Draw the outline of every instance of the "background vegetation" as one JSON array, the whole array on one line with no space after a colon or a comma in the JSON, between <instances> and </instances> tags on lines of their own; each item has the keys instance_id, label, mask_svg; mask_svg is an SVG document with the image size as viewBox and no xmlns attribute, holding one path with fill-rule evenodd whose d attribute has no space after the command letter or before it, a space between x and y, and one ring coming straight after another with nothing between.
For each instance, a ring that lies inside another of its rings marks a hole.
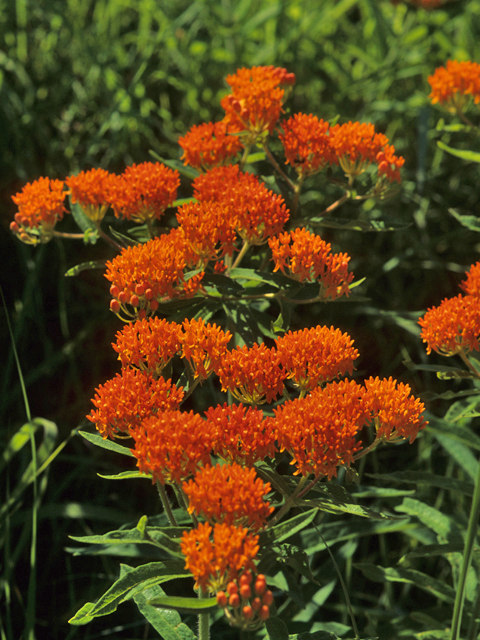
<instances>
[{"instance_id":1,"label":"background vegetation","mask_svg":"<svg viewBox=\"0 0 480 640\"><path fill-rule=\"evenodd\" d=\"M434 395L463 389L466 383L438 380L433 373L405 368L404 362L446 364L438 357L426 357L415 321L424 309L457 292L465 270L478 259L479 237L461 226L449 210L475 215L479 206L478 164L461 162L436 147L437 139L457 147L473 148L475 142L466 135L434 130L441 113L429 105L427 76L448 59L480 61L480 0L457 0L431 11L381 0L225 0L165 1L159 0L43 0L36 2L0 0L0 122L1 282L12 324L32 414L52 421L39 426L35 437L41 463L84 422L95 386L113 376L118 368L110 344L119 325L108 309L108 288L101 271L85 272L76 278L64 279L66 270L84 259L112 258L108 247L53 243L36 248L22 246L7 230L15 210L9 197L38 176L62 178L74 171L99 166L114 171L149 159L149 149L167 158L180 157L176 139L194 124L222 117L219 100L226 91L225 76L243 66L275 64L295 73L298 82L286 108L330 119L369 121L386 134L406 160L401 191L387 202L341 208L339 218L366 217L399 226L397 231L378 233L325 228L319 231L339 250L349 252L356 278L365 277L368 302L324 305L300 310L292 328L331 323L352 335L362 356L356 366L360 375L396 376L428 401L432 427L413 445L378 450L363 469L357 498L365 504L406 513L405 496L437 509L426 523L425 511L408 502L410 519L390 528L349 518L324 517L325 534L347 583L362 636L409 637L447 626L452 592L427 596L416 584L375 581L354 566L367 562L391 567L418 545L454 538L468 515L468 498L462 493L418 483L381 493L386 481L374 481L365 474L421 470L472 483L477 463L468 446L435 431L435 416L443 416L448 405ZM0 512L2 550L1 638L35 637L52 639L153 638L128 602L112 617L75 629L66 622L83 602L95 599L118 575L118 558L106 555L73 557L65 552L69 536L103 532L158 508L149 483L110 484L95 475L118 471L119 459L89 449L82 439L73 436L55 460L40 470L37 496L32 498L31 450L19 440L7 446L27 418L5 317L1 312L0 441L5 452L0 466L5 507ZM317 552L312 561L319 585L288 584L289 598L278 596L290 633L323 629L351 635L344 601L331 560L318 540L298 540ZM434 555L409 560L412 566L453 589L459 558ZM320 193L312 179L305 209L314 213L332 201L331 193ZM38 516L36 571L32 574L31 538L33 502ZM213 636L234 637L220 623ZM182 195L191 195L185 181Z\"/></svg>"}]
</instances>

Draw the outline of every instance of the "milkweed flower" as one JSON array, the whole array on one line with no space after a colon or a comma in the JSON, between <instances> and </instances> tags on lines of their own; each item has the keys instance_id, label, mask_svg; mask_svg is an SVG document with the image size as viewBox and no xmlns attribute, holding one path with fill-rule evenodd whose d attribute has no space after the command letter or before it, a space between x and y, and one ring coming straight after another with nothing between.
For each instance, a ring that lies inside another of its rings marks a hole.
<instances>
[{"instance_id":1,"label":"milkweed flower","mask_svg":"<svg viewBox=\"0 0 480 640\"><path fill-rule=\"evenodd\" d=\"M239 578L228 583L225 591L217 592L217 603L222 609L231 626L246 630L258 630L270 616L270 608L274 602L273 593L268 589L265 574L254 574L248 570L241 574Z\"/></svg>"},{"instance_id":2,"label":"milkweed flower","mask_svg":"<svg viewBox=\"0 0 480 640\"><path fill-rule=\"evenodd\" d=\"M291 165L299 175L303 179L320 171L327 166L338 162L336 154L332 147L329 135L329 123L311 114L296 113L293 117L281 123L281 131L279 137L283 145L287 164Z\"/></svg>"},{"instance_id":3,"label":"milkweed flower","mask_svg":"<svg viewBox=\"0 0 480 640\"><path fill-rule=\"evenodd\" d=\"M140 473L152 474L152 483L158 482L162 484L176 482L180 483L191 475L195 474L200 467L211 464L210 454L213 444L213 433L208 424L200 415L193 412L184 412L177 410L167 410L156 413L147 418L136 428L130 432L135 441L135 446L132 452L137 459L137 463Z\"/></svg>"},{"instance_id":4,"label":"milkweed flower","mask_svg":"<svg viewBox=\"0 0 480 640\"><path fill-rule=\"evenodd\" d=\"M475 263L477 264L472 265L468 273L465 281L460 284L461 288L469 295L480 297L480 262Z\"/></svg>"},{"instance_id":5,"label":"milkweed flower","mask_svg":"<svg viewBox=\"0 0 480 640\"><path fill-rule=\"evenodd\" d=\"M308 231L304 228L298 228L293 231L282 233L277 237L268 240L275 266L274 271L280 270L287 275L301 282L311 282L318 281L320 285L320 291L319 296L323 299L335 299L343 295L349 296L349 284L353 279L353 274L348 272L348 263L350 258L346 253L331 254L331 245L322 240L321 237Z\"/></svg>"},{"instance_id":6,"label":"milkweed flower","mask_svg":"<svg viewBox=\"0 0 480 640\"><path fill-rule=\"evenodd\" d=\"M286 450L293 458L290 463L296 467L295 475L301 474L306 477L313 473L315 477L327 476L329 480L337 475L338 466L349 466L355 453L361 449L361 443L356 441L356 435L363 426L367 418L363 400L365 389L354 381L346 381L332 382L322 389L320 387L307 396L289 401L274 410L275 416L273 420L277 433L278 441L281 451Z\"/></svg>"},{"instance_id":7,"label":"milkweed flower","mask_svg":"<svg viewBox=\"0 0 480 640\"><path fill-rule=\"evenodd\" d=\"M364 404L374 423L377 438L388 441L404 438L409 438L410 444L414 441L419 431L426 427L427 423L422 415L425 408L422 402L411 394L411 389L409 385L398 382L391 377L387 379L382 379L370 377L365 383L366 392L363 398Z\"/></svg>"},{"instance_id":8,"label":"milkweed flower","mask_svg":"<svg viewBox=\"0 0 480 640\"><path fill-rule=\"evenodd\" d=\"M274 509L265 499L271 488L269 483L264 483L257 475L254 468L245 468L235 463L229 464L204 467L198 471L193 479L183 483L182 488L188 499L188 512L203 516L211 524L218 522L246 526L257 530L263 528Z\"/></svg>"},{"instance_id":9,"label":"milkweed flower","mask_svg":"<svg viewBox=\"0 0 480 640\"><path fill-rule=\"evenodd\" d=\"M112 344L113 348L119 355L118 359L121 361L122 367L134 367L158 377L168 363L180 349L180 338L182 334L182 326L174 322L168 322L164 319L154 318L146 318L127 325L116 334L116 342Z\"/></svg>"},{"instance_id":10,"label":"milkweed flower","mask_svg":"<svg viewBox=\"0 0 480 640\"><path fill-rule=\"evenodd\" d=\"M63 214L68 212L64 206L65 194L63 181L51 179L47 177L42 177L37 180L24 186L21 192L12 197L13 202L17 205L18 209L10 226L11 231L18 236L21 241L27 244L47 243L53 236L56 223L63 218Z\"/></svg>"},{"instance_id":11,"label":"milkweed flower","mask_svg":"<svg viewBox=\"0 0 480 640\"><path fill-rule=\"evenodd\" d=\"M230 135L228 124L224 121L220 121L215 123L210 122L193 126L184 137L180 137L178 142L183 150L181 158L185 165L190 165L199 170L205 171L213 167L223 165L236 156L243 149L238 135Z\"/></svg>"},{"instance_id":12,"label":"milkweed flower","mask_svg":"<svg viewBox=\"0 0 480 640\"><path fill-rule=\"evenodd\" d=\"M145 223L160 218L166 209L173 204L177 195L177 190L180 184L180 176L178 170L173 170L160 163L145 162L137 165L128 166L118 180L114 198L112 204L116 216L141 223Z\"/></svg>"},{"instance_id":13,"label":"milkweed flower","mask_svg":"<svg viewBox=\"0 0 480 640\"><path fill-rule=\"evenodd\" d=\"M227 350L227 345L232 336L229 331L225 332L215 324L206 323L201 319L185 320L183 324L183 331L180 336L180 351L181 357L187 359L193 370L195 378L207 379L213 371L217 370Z\"/></svg>"},{"instance_id":14,"label":"milkweed flower","mask_svg":"<svg viewBox=\"0 0 480 640\"><path fill-rule=\"evenodd\" d=\"M87 417L95 426L104 439L108 437L113 438L120 433L130 434L131 430L137 428L145 418L157 412L179 407L184 395L183 388L177 388L171 380L157 379L141 371L134 369L123 369L121 373L96 389L95 397L92 402L96 408Z\"/></svg>"},{"instance_id":15,"label":"milkweed flower","mask_svg":"<svg viewBox=\"0 0 480 640\"><path fill-rule=\"evenodd\" d=\"M186 557L185 566L192 574L198 586L202 589L215 593L226 587L229 582L235 579L244 572L255 570L255 559L259 550L259 537L251 533L248 528L225 523L216 523L213 527L208 522L199 524L197 528L183 533L180 545L182 552Z\"/></svg>"},{"instance_id":16,"label":"milkweed flower","mask_svg":"<svg viewBox=\"0 0 480 640\"><path fill-rule=\"evenodd\" d=\"M332 327L319 326L299 331L290 331L283 336L276 339L276 347L280 357L280 362L287 372L287 377L294 380L295 384L303 391L310 391L323 383L348 373L353 374L353 362L358 356L358 351L353 346L353 340L348 334Z\"/></svg>"},{"instance_id":17,"label":"milkweed flower","mask_svg":"<svg viewBox=\"0 0 480 640\"><path fill-rule=\"evenodd\" d=\"M466 111L472 102L475 104L480 104L480 64L475 62L465 61L460 62L455 60L448 60L445 67L438 67L433 74L427 78L431 88L431 92L429 96L433 104L439 104L443 106L450 112L454 114L460 114Z\"/></svg>"},{"instance_id":18,"label":"milkweed flower","mask_svg":"<svg viewBox=\"0 0 480 640\"><path fill-rule=\"evenodd\" d=\"M231 463L236 462L248 466L252 466L257 462L262 461L267 457L273 459L277 450L275 445L276 435L271 420L265 419L261 410L254 407L247 407L242 404L225 404L209 408L205 414L206 419L212 424L215 434L213 453Z\"/></svg>"},{"instance_id":19,"label":"milkweed flower","mask_svg":"<svg viewBox=\"0 0 480 640\"><path fill-rule=\"evenodd\" d=\"M225 121L231 124L233 130L246 133L241 139L245 147L249 146L257 141L261 141L264 136L271 134L280 116L283 104L287 96L285 88L290 88L295 82L295 76L284 69L271 66L260 66L240 69L234 74L227 76L226 81L233 91L221 100L221 105L226 112Z\"/></svg>"},{"instance_id":20,"label":"milkweed flower","mask_svg":"<svg viewBox=\"0 0 480 640\"><path fill-rule=\"evenodd\" d=\"M217 372L222 386L222 391L230 391L234 397L243 402L250 404L261 404L274 401L283 391L283 382L286 376L280 366L280 358L275 349L268 349L263 342L261 345L255 344L251 347L238 347L231 351L227 351L223 356Z\"/></svg>"},{"instance_id":21,"label":"milkweed flower","mask_svg":"<svg viewBox=\"0 0 480 640\"><path fill-rule=\"evenodd\" d=\"M452 356L461 352L466 353L472 350L479 351L478 339L480 335L480 306L478 297L469 295L465 296L459 295L455 297L446 299L437 307L431 307L418 322L422 328L421 335L422 340L427 344L427 355L433 350L445 356Z\"/></svg>"},{"instance_id":22,"label":"milkweed flower","mask_svg":"<svg viewBox=\"0 0 480 640\"><path fill-rule=\"evenodd\" d=\"M179 297L192 297L200 286L203 272L186 281L184 276L186 247L184 235L182 229L173 229L170 233L154 238L146 243L123 249L121 253L112 260L106 263L107 270L104 276L111 282L110 293L113 299L110 304L111 310L117 314L121 311L128 317L141 319L157 310L159 303Z\"/></svg>"},{"instance_id":23,"label":"milkweed flower","mask_svg":"<svg viewBox=\"0 0 480 640\"><path fill-rule=\"evenodd\" d=\"M66 183L68 187L72 203L79 203L88 219L94 222L99 223L103 219L115 196L118 183L118 176L100 168L82 171L77 175L73 175L66 178Z\"/></svg>"}]
</instances>

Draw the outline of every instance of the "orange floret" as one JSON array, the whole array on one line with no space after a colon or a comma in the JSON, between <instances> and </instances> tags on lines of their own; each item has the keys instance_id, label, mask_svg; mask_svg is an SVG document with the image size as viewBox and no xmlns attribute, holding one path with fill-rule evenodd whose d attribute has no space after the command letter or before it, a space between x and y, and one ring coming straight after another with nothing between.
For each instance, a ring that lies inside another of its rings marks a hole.
<instances>
[{"instance_id":1,"label":"orange floret","mask_svg":"<svg viewBox=\"0 0 480 640\"><path fill-rule=\"evenodd\" d=\"M224 121L214 123L210 122L193 126L185 136L179 138L179 144L183 150L183 154L181 158L185 165L190 165L200 170L205 171L213 167L223 165L237 155L242 149L242 145L238 136L229 134L228 124Z\"/></svg>"},{"instance_id":2,"label":"orange floret","mask_svg":"<svg viewBox=\"0 0 480 640\"><path fill-rule=\"evenodd\" d=\"M327 166L338 162L336 154L332 147L329 135L329 123L322 120L311 114L297 113L286 121L282 122L281 127L282 131L279 136L283 144L286 160L297 172L302 179L320 171Z\"/></svg>"},{"instance_id":3,"label":"orange floret","mask_svg":"<svg viewBox=\"0 0 480 640\"><path fill-rule=\"evenodd\" d=\"M461 113L467 110L468 106L472 103L476 104L480 103L480 64L475 62L465 61L460 62L455 60L448 60L445 67L440 67L435 70L434 74L427 78L432 90L429 96L433 104L439 103L452 113Z\"/></svg>"},{"instance_id":4,"label":"orange floret","mask_svg":"<svg viewBox=\"0 0 480 640\"><path fill-rule=\"evenodd\" d=\"M477 264L472 265L468 273L465 281L460 284L461 288L468 294L473 296L480 297L480 262L475 263Z\"/></svg>"},{"instance_id":5,"label":"orange floret","mask_svg":"<svg viewBox=\"0 0 480 640\"><path fill-rule=\"evenodd\" d=\"M53 180L43 177L31 183L26 184L21 191L11 198L19 208L10 226L11 231L17 235L19 239L28 244L46 243L52 238L55 225L67 211L64 206L64 201L67 193L64 189L64 183L59 180Z\"/></svg>"},{"instance_id":6,"label":"orange floret","mask_svg":"<svg viewBox=\"0 0 480 640\"><path fill-rule=\"evenodd\" d=\"M204 379L208 378L212 372L218 369L227 350L227 346L232 336L229 331L225 332L214 324L206 323L201 319L185 320L183 324L183 331L180 337L180 347L181 357L186 359L190 364L194 373L194 377Z\"/></svg>"},{"instance_id":7,"label":"orange floret","mask_svg":"<svg viewBox=\"0 0 480 640\"><path fill-rule=\"evenodd\" d=\"M112 204L116 193L119 177L103 169L98 168L87 171L83 171L76 175L67 177L66 182L71 198L72 203L79 203L87 217L94 222L100 222L104 217L108 209Z\"/></svg>"}]
</instances>

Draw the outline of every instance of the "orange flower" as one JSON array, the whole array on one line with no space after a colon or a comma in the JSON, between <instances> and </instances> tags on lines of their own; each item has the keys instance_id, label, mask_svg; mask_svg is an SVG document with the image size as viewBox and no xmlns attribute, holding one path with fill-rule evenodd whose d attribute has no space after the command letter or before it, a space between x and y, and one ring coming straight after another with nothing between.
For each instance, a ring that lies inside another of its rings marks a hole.
<instances>
[{"instance_id":1,"label":"orange flower","mask_svg":"<svg viewBox=\"0 0 480 640\"><path fill-rule=\"evenodd\" d=\"M353 362L358 356L358 352L353 346L353 339L346 333L342 334L340 330L333 327L318 326L313 328L296 331L290 331L283 336L276 339L276 344L281 363L288 373L288 378L293 378L301 391L310 391L321 384L348 373L353 374Z\"/></svg>"},{"instance_id":2,"label":"orange flower","mask_svg":"<svg viewBox=\"0 0 480 640\"><path fill-rule=\"evenodd\" d=\"M202 272L185 283L184 278L186 244L182 229L173 229L170 233L155 238L149 242L124 249L117 257L106 263L107 269L105 276L112 284L110 292L113 299L110 304L111 311L118 314L121 310L127 317L142 319L147 314L153 313L158 307L159 303L178 297L192 297L199 288L203 274Z\"/></svg>"},{"instance_id":3,"label":"orange flower","mask_svg":"<svg viewBox=\"0 0 480 640\"><path fill-rule=\"evenodd\" d=\"M174 482L181 482L198 470L201 465L205 466L211 463L210 453L213 445L213 431L202 417L192 411L188 412L182 412L178 410L166 410L146 418L139 427L130 432L135 440L135 448L131 451L137 459L137 465L141 473L147 473L152 475L152 482L158 482L162 484Z\"/></svg>"},{"instance_id":4,"label":"orange flower","mask_svg":"<svg viewBox=\"0 0 480 640\"><path fill-rule=\"evenodd\" d=\"M194 372L194 378L199 377L206 380L212 372L218 368L227 349L227 345L231 338L230 332L225 332L215 325L207 324L201 319L185 320L183 324L183 332L180 337L181 357L188 360Z\"/></svg>"},{"instance_id":5,"label":"orange flower","mask_svg":"<svg viewBox=\"0 0 480 640\"><path fill-rule=\"evenodd\" d=\"M104 217L114 198L118 183L118 176L114 175L103 169L98 168L80 172L78 175L66 177L66 181L71 197L72 203L79 203L87 217L94 222L100 222Z\"/></svg>"},{"instance_id":6,"label":"orange flower","mask_svg":"<svg viewBox=\"0 0 480 640\"><path fill-rule=\"evenodd\" d=\"M232 208L212 201L204 201L193 203L188 203L178 208L176 216L184 234L187 247L187 262L191 268L196 268L227 254L232 256L235 246L236 234L233 222Z\"/></svg>"},{"instance_id":7,"label":"orange flower","mask_svg":"<svg viewBox=\"0 0 480 640\"><path fill-rule=\"evenodd\" d=\"M121 217L141 223L145 223L154 219L159 219L167 207L171 206L175 200L180 182L179 172L171 169L160 163L145 162L127 167L118 181L115 197L112 204L117 217Z\"/></svg>"},{"instance_id":8,"label":"orange flower","mask_svg":"<svg viewBox=\"0 0 480 640\"><path fill-rule=\"evenodd\" d=\"M182 334L182 326L174 322L168 322L164 319L150 318L137 321L127 325L116 334L117 342L111 345L118 354L123 367L136 367L157 377L168 363L180 349L180 338Z\"/></svg>"},{"instance_id":9,"label":"orange flower","mask_svg":"<svg viewBox=\"0 0 480 640\"><path fill-rule=\"evenodd\" d=\"M367 418L363 402L364 388L353 381L342 381L329 383L324 389L317 389L304 398L300 398L287 402L274 410L275 416L273 420L281 450L287 450L293 457L291 464L296 466L295 474L320 476L335 477L339 466L349 466L355 453L362 447L355 437Z\"/></svg>"},{"instance_id":10,"label":"orange flower","mask_svg":"<svg viewBox=\"0 0 480 640\"><path fill-rule=\"evenodd\" d=\"M284 69L271 66L244 68L238 70L235 74L227 76L226 80L233 92L225 97L220 102L226 113L225 121L232 125L232 130L240 132L248 132L243 142L245 146L249 146L255 142L261 140L268 133L272 133L280 115L286 97L284 87L291 87L295 81L295 76Z\"/></svg>"},{"instance_id":11,"label":"orange flower","mask_svg":"<svg viewBox=\"0 0 480 640\"><path fill-rule=\"evenodd\" d=\"M189 501L188 512L203 516L209 523L220 522L251 527L256 530L263 528L269 515L273 512L274 508L265 499L271 488L269 483L264 484L253 468L248 469L235 464L208 466L198 471L193 480L184 483L182 487Z\"/></svg>"},{"instance_id":12,"label":"orange flower","mask_svg":"<svg viewBox=\"0 0 480 640\"><path fill-rule=\"evenodd\" d=\"M468 273L465 281L460 284L461 288L468 294L473 296L480 297L480 262L478 262L474 265L472 265Z\"/></svg>"},{"instance_id":13,"label":"orange flower","mask_svg":"<svg viewBox=\"0 0 480 640\"><path fill-rule=\"evenodd\" d=\"M64 206L64 200L67 193L63 190L64 184L61 180L53 180L43 177L31 183L26 184L21 191L11 198L19 208L10 226L12 232L18 235L19 239L28 244L47 243L53 236L53 231L57 221L62 219L63 213L67 212Z\"/></svg>"},{"instance_id":14,"label":"orange flower","mask_svg":"<svg viewBox=\"0 0 480 640\"><path fill-rule=\"evenodd\" d=\"M209 523L200 524L197 528L183 533L181 541L181 549L186 558L185 566L192 574L198 586L213 593L225 588L229 582L245 571L254 570L255 566L254 560L259 550L258 536L251 534L247 528L224 523L216 523L213 528Z\"/></svg>"},{"instance_id":15,"label":"orange flower","mask_svg":"<svg viewBox=\"0 0 480 640\"><path fill-rule=\"evenodd\" d=\"M275 443L276 435L271 421L264 419L263 414L259 409L242 405L227 405L226 403L222 406L211 407L205 414L207 420L212 424L215 431L215 437L214 454L230 462L237 461L244 465L251 466L267 457L274 458L276 451Z\"/></svg>"},{"instance_id":16,"label":"orange flower","mask_svg":"<svg viewBox=\"0 0 480 640\"><path fill-rule=\"evenodd\" d=\"M450 112L454 114L465 112L472 102L476 104L480 103L480 64L468 61L460 62L453 60L448 60L445 67L440 67L435 70L434 74L427 78L432 90L429 96L433 104L441 104Z\"/></svg>"},{"instance_id":17,"label":"orange flower","mask_svg":"<svg viewBox=\"0 0 480 640\"><path fill-rule=\"evenodd\" d=\"M135 369L123 369L121 373L96 389L95 397L92 401L97 410L93 410L87 419L93 422L104 439L108 437L113 439L119 432L126 433L140 425L145 418L159 411L178 408L184 396L183 388L177 388L170 380L156 379L149 375Z\"/></svg>"},{"instance_id":18,"label":"orange flower","mask_svg":"<svg viewBox=\"0 0 480 640\"><path fill-rule=\"evenodd\" d=\"M272 253L272 258L275 264L274 272L280 270L287 275L301 282L305 281L310 282L317 280L320 284L320 296L324 299L334 299L343 295L349 295L349 284L353 279L353 274L348 272L348 264L350 257L346 254L331 254L331 245L324 242L320 237L306 230L299 228L291 232L281 233L278 237L269 239L268 243Z\"/></svg>"},{"instance_id":19,"label":"orange flower","mask_svg":"<svg viewBox=\"0 0 480 640\"><path fill-rule=\"evenodd\" d=\"M194 125L184 137L180 137L178 141L184 152L181 158L185 165L190 165L200 170L207 170L215 166L222 165L234 157L242 150L242 146L238 136L230 135L228 129L228 124L224 121L214 123L210 122L195 126Z\"/></svg>"},{"instance_id":20,"label":"orange flower","mask_svg":"<svg viewBox=\"0 0 480 640\"><path fill-rule=\"evenodd\" d=\"M385 440L395 440L401 438L409 438L412 444L420 430L428 424L421 415L424 410L424 405L416 398L412 396L410 386L398 382L391 377L388 380L370 377L365 383L366 390L364 401L366 408L370 413L375 425L377 438Z\"/></svg>"},{"instance_id":21,"label":"orange flower","mask_svg":"<svg viewBox=\"0 0 480 640\"><path fill-rule=\"evenodd\" d=\"M200 201L212 200L221 204L230 211L229 216L232 225L242 238L255 245L263 244L270 237L280 232L289 218L289 212L282 197L267 189L255 175L240 172L237 165L232 166L215 168L194 180L194 197Z\"/></svg>"},{"instance_id":22,"label":"orange flower","mask_svg":"<svg viewBox=\"0 0 480 640\"><path fill-rule=\"evenodd\" d=\"M399 169L404 163L404 158L394 155L394 147L388 144L388 138L383 134L375 133L374 124L354 122L350 122L342 125L336 125L330 128L330 143L336 154L340 165L347 176L352 179L364 172L369 164L377 163L380 174L390 181L401 181Z\"/></svg>"},{"instance_id":23,"label":"orange flower","mask_svg":"<svg viewBox=\"0 0 480 640\"><path fill-rule=\"evenodd\" d=\"M304 178L320 171L326 166L338 162L336 155L331 146L328 134L329 124L311 114L298 113L281 124L283 131L279 136L284 147L286 162L295 168L300 177Z\"/></svg>"},{"instance_id":24,"label":"orange flower","mask_svg":"<svg viewBox=\"0 0 480 640\"><path fill-rule=\"evenodd\" d=\"M229 351L223 355L222 362L217 369L223 391L230 391L234 397L243 402L251 404L260 404L274 401L283 391L283 382L286 375L280 368L280 358L275 349L268 349L263 342L261 345L255 344L250 348L246 346Z\"/></svg>"},{"instance_id":25,"label":"orange flower","mask_svg":"<svg viewBox=\"0 0 480 640\"><path fill-rule=\"evenodd\" d=\"M478 298L474 296L463 296L459 294L457 297L446 299L437 307L430 308L418 322L422 329L421 338L427 345L427 355L433 350L447 357L454 355L462 351L466 353L471 350L479 350L478 339L480 335L480 306Z\"/></svg>"}]
</instances>

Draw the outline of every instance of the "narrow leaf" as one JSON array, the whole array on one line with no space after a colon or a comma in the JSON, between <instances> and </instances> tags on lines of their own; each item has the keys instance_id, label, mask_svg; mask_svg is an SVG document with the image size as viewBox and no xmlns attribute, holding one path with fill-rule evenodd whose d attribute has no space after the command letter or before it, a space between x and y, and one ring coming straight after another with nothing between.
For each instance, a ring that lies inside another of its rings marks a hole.
<instances>
[{"instance_id":1,"label":"narrow leaf","mask_svg":"<svg viewBox=\"0 0 480 640\"><path fill-rule=\"evenodd\" d=\"M160 610L147 603L148 601L156 597L166 597L166 593L157 585L149 588L134 596L134 600L142 614L145 618L160 635L165 640L196 640L196 636L190 628L182 622L181 618L178 612L174 610Z\"/></svg>"},{"instance_id":2,"label":"narrow leaf","mask_svg":"<svg viewBox=\"0 0 480 640\"><path fill-rule=\"evenodd\" d=\"M77 265L67 270L65 274L66 277L71 277L76 276L80 273L87 270L101 270L105 269L105 260L94 260L92 261L84 262Z\"/></svg>"},{"instance_id":3,"label":"narrow leaf","mask_svg":"<svg viewBox=\"0 0 480 640\"><path fill-rule=\"evenodd\" d=\"M154 597L146 602L151 606L167 609L173 609L179 612L193 614L206 613L215 611L218 607L218 605L216 597L206 598L197 598L167 596L163 597Z\"/></svg>"},{"instance_id":4,"label":"narrow leaf","mask_svg":"<svg viewBox=\"0 0 480 640\"><path fill-rule=\"evenodd\" d=\"M93 444L101 448L102 448L131 457L135 457L134 456L130 449L110 440L102 438L99 434L92 434L85 431L79 430L78 433L84 438Z\"/></svg>"},{"instance_id":5,"label":"narrow leaf","mask_svg":"<svg viewBox=\"0 0 480 640\"><path fill-rule=\"evenodd\" d=\"M460 150L450 147L441 141L437 141L437 146L441 149L449 153L454 156L464 160L473 162L480 163L480 153L469 150Z\"/></svg>"}]
</instances>

